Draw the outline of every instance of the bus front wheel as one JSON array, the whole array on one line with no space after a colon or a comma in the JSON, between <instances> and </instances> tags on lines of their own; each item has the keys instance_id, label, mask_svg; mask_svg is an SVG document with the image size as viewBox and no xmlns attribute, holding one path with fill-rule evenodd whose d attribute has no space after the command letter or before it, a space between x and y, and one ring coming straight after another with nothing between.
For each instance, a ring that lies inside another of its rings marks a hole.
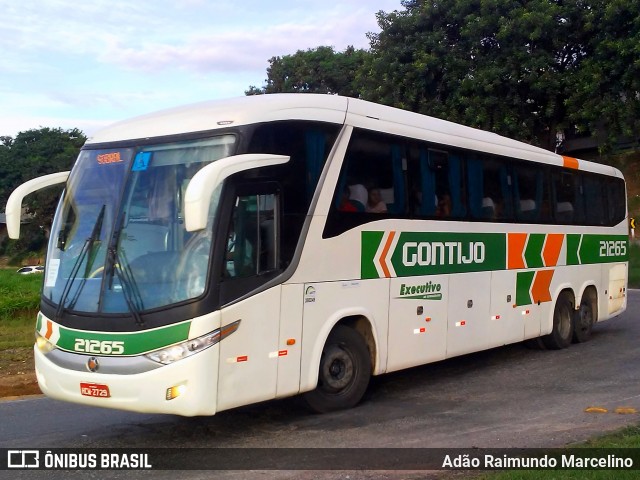
<instances>
[{"instance_id":1,"label":"bus front wheel","mask_svg":"<svg viewBox=\"0 0 640 480\"><path fill-rule=\"evenodd\" d=\"M544 344L549 349L562 349L568 347L572 341L574 329L574 322L573 320L574 314L572 298L569 292L561 292L556 301L553 317L553 327L551 333L541 338Z\"/></svg>"},{"instance_id":2,"label":"bus front wheel","mask_svg":"<svg viewBox=\"0 0 640 480\"><path fill-rule=\"evenodd\" d=\"M319 413L324 413L353 407L361 400L367 388L371 374L371 363L367 346L363 337L355 330L343 325L338 325L331 332L323 349L320 362L318 384L316 389L304 395L304 399L311 409Z\"/></svg>"}]
</instances>

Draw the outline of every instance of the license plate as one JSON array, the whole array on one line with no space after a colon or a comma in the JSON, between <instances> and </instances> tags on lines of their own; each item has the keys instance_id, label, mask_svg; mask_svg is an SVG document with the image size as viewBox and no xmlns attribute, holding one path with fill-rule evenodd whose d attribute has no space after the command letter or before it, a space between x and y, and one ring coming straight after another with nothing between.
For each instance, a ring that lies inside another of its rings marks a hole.
<instances>
[{"instance_id":1,"label":"license plate","mask_svg":"<svg viewBox=\"0 0 640 480\"><path fill-rule=\"evenodd\" d=\"M109 388L107 385L91 383L80 383L80 391L83 396L95 397L106 398L110 397L110 393Z\"/></svg>"}]
</instances>

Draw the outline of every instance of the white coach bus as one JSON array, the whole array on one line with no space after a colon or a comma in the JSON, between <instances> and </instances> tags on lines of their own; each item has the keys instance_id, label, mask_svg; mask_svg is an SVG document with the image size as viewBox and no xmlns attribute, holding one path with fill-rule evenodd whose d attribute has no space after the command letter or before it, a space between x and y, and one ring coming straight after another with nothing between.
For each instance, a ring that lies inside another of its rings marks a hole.
<instances>
[{"instance_id":1,"label":"white coach bus","mask_svg":"<svg viewBox=\"0 0 640 480\"><path fill-rule=\"evenodd\" d=\"M38 382L42 391L53 398L102 407L186 415L206 415L255 402L303 393L310 406L320 412L351 407L361 400L371 376L525 340L556 350L589 339L593 325L625 310L628 257L627 214L624 179L617 169L559 155L484 131L351 98L323 95L284 94L249 97L177 108L119 123L100 131L86 142L72 170L28 181L13 193L6 210L9 235L19 236L21 201L26 194L55 183L66 183L52 227L34 349Z\"/></svg>"}]
</instances>

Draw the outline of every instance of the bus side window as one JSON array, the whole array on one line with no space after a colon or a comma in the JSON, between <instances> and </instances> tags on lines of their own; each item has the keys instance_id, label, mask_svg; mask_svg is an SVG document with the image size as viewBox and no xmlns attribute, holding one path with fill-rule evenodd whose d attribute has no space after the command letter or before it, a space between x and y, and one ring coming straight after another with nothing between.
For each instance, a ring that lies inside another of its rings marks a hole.
<instances>
[{"instance_id":1,"label":"bus side window","mask_svg":"<svg viewBox=\"0 0 640 480\"><path fill-rule=\"evenodd\" d=\"M625 219L626 213L626 193L624 180L617 178L613 178L606 181L607 193L608 225L615 226Z\"/></svg>"},{"instance_id":2,"label":"bus side window","mask_svg":"<svg viewBox=\"0 0 640 480\"><path fill-rule=\"evenodd\" d=\"M334 209L340 212L354 213L361 212L402 215L406 212L405 187L405 178L406 162L403 144L385 136L356 131L350 142L334 197Z\"/></svg>"},{"instance_id":3,"label":"bus side window","mask_svg":"<svg viewBox=\"0 0 640 480\"><path fill-rule=\"evenodd\" d=\"M571 224L584 222L584 209L582 199L582 185L580 181L580 177L572 172L562 171L556 171L552 176L554 215L556 222L563 224Z\"/></svg>"},{"instance_id":4,"label":"bus side window","mask_svg":"<svg viewBox=\"0 0 640 480\"><path fill-rule=\"evenodd\" d=\"M595 225L604 225L608 222L607 213L605 210L605 204L606 194L604 188L604 183L600 177L588 175L584 175L583 180L583 200L585 207L586 224Z\"/></svg>"},{"instance_id":5,"label":"bus side window","mask_svg":"<svg viewBox=\"0 0 640 480\"><path fill-rule=\"evenodd\" d=\"M493 158L481 158L473 156L469 158L467 162L469 205L472 218L489 221L509 221L513 219L512 195L513 180L508 164Z\"/></svg>"},{"instance_id":6,"label":"bus side window","mask_svg":"<svg viewBox=\"0 0 640 480\"><path fill-rule=\"evenodd\" d=\"M516 219L521 222L536 222L549 220L548 188L544 170L527 165L522 164L514 166L514 187L513 189Z\"/></svg>"},{"instance_id":7,"label":"bus side window","mask_svg":"<svg viewBox=\"0 0 640 480\"><path fill-rule=\"evenodd\" d=\"M421 146L419 150L419 182L413 184L412 193L416 206L415 211L419 216L456 219L464 217L466 213L464 202L464 189L462 171L462 160L460 156L447 151Z\"/></svg>"}]
</instances>

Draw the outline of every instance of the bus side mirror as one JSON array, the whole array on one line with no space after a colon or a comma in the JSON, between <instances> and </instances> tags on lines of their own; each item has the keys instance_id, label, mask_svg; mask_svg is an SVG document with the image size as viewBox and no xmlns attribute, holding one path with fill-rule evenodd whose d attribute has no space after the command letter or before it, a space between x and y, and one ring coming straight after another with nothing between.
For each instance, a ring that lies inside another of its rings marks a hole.
<instances>
[{"instance_id":1,"label":"bus side mirror","mask_svg":"<svg viewBox=\"0 0 640 480\"><path fill-rule=\"evenodd\" d=\"M7 202L5 211L6 217L6 222L8 234L11 239L18 239L20 234L20 227L22 208L22 201L27 195L50 186L66 182L70 172L66 171L47 175L35 178L24 183L15 189L11 194Z\"/></svg>"},{"instance_id":2,"label":"bus side mirror","mask_svg":"<svg viewBox=\"0 0 640 480\"><path fill-rule=\"evenodd\" d=\"M240 172L256 168L283 164L289 161L290 157L286 156L265 154L244 154L224 158L213 162L197 172L188 184L185 194L185 229L190 232L201 230L206 228L209 215L209 210L213 200L218 201L220 192L219 187L227 177Z\"/></svg>"}]
</instances>

